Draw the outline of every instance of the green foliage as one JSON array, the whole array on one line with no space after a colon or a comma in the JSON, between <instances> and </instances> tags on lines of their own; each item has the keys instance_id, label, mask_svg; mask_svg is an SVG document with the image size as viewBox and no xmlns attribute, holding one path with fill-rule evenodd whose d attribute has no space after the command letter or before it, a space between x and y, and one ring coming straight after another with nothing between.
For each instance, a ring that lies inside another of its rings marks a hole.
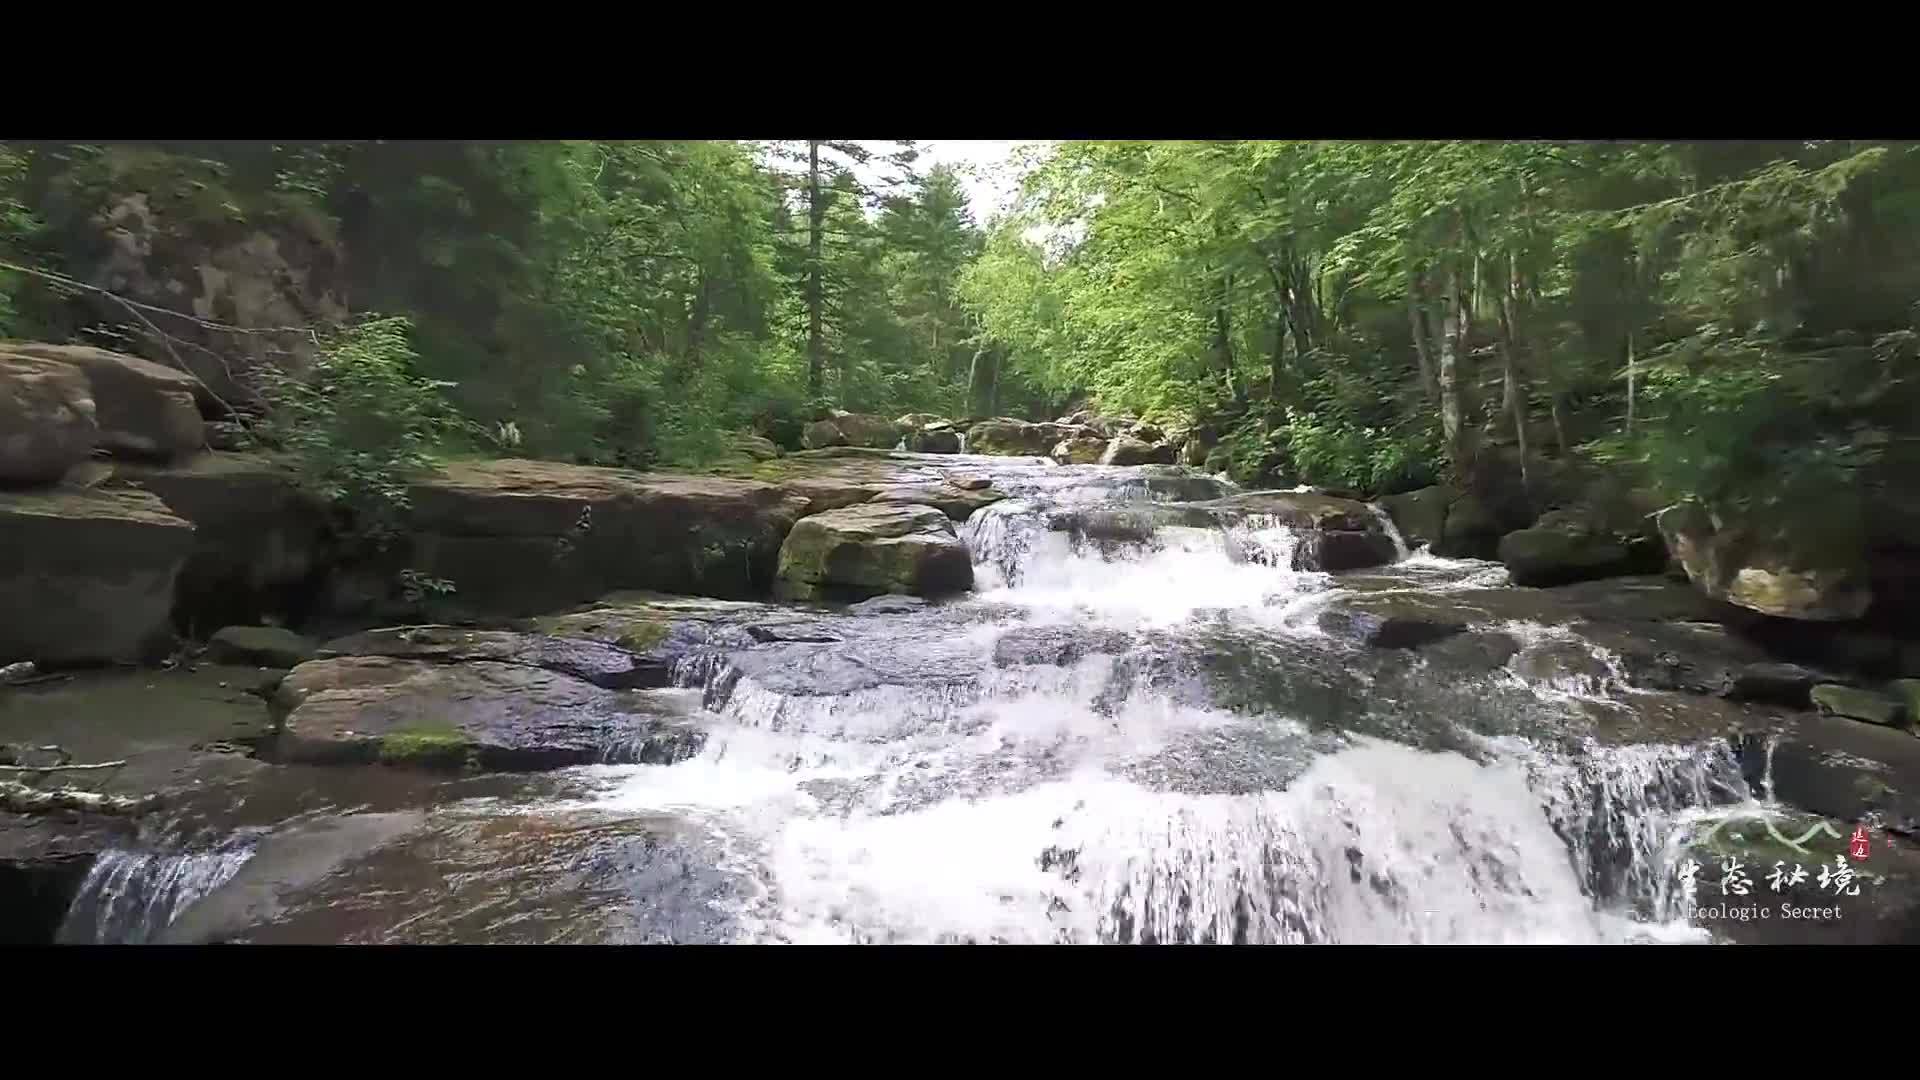
<instances>
[{"instance_id":1,"label":"green foliage","mask_svg":"<svg viewBox=\"0 0 1920 1080\"><path fill-rule=\"evenodd\" d=\"M381 545L399 531L408 502L407 482L432 466L434 450L462 426L441 396L447 384L421 378L415 371L416 357L408 339L410 325L404 317L370 317L330 335L306 378L279 377L272 386L273 415L267 435L295 456L304 484L348 514L355 534Z\"/></svg>"}]
</instances>

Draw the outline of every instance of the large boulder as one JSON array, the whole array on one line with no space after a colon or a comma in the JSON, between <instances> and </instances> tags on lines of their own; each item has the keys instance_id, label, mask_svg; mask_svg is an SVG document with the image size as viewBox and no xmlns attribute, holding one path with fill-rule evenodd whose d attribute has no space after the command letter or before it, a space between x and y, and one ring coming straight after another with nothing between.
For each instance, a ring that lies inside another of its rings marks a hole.
<instances>
[{"instance_id":1,"label":"large boulder","mask_svg":"<svg viewBox=\"0 0 1920 1080\"><path fill-rule=\"evenodd\" d=\"M203 448L206 442L199 403L208 392L195 376L139 358L88 346L9 343L0 346L0 351L71 364L84 373L92 389L98 428L96 445L114 455L163 460Z\"/></svg>"},{"instance_id":2,"label":"large boulder","mask_svg":"<svg viewBox=\"0 0 1920 1080\"><path fill-rule=\"evenodd\" d=\"M905 449L916 453L950 454L959 453L963 444L960 435L950 425L910 430L903 438Z\"/></svg>"},{"instance_id":3,"label":"large boulder","mask_svg":"<svg viewBox=\"0 0 1920 1080\"><path fill-rule=\"evenodd\" d=\"M150 659L165 650L176 578L194 543L194 528L151 494L126 489L58 490L30 493L0 493L0 663L21 659L51 664Z\"/></svg>"},{"instance_id":4,"label":"large boulder","mask_svg":"<svg viewBox=\"0 0 1920 1080\"><path fill-rule=\"evenodd\" d=\"M1376 501L1391 517L1409 548L1436 545L1444 538L1448 509L1459 496L1451 487L1436 485L1413 491L1384 496Z\"/></svg>"},{"instance_id":5,"label":"large boulder","mask_svg":"<svg viewBox=\"0 0 1920 1080\"><path fill-rule=\"evenodd\" d=\"M214 663L274 668L292 668L315 657L315 645L305 637L283 627L267 626L227 626L216 632L208 641L208 656Z\"/></svg>"},{"instance_id":6,"label":"large boulder","mask_svg":"<svg viewBox=\"0 0 1920 1080\"><path fill-rule=\"evenodd\" d=\"M1059 440L1048 455L1059 464L1068 465L1095 464L1101 461L1108 448L1108 441L1102 437L1090 434L1075 434Z\"/></svg>"},{"instance_id":7,"label":"large boulder","mask_svg":"<svg viewBox=\"0 0 1920 1080\"><path fill-rule=\"evenodd\" d=\"M1507 566L1512 584L1523 586L1548 586L1606 577L1627 572L1633 566L1627 548L1611 536L1588 529L1576 521L1544 518L1533 527L1512 532L1501 538L1497 550L1500 560Z\"/></svg>"},{"instance_id":8,"label":"large boulder","mask_svg":"<svg viewBox=\"0 0 1920 1080\"><path fill-rule=\"evenodd\" d=\"M30 486L50 484L90 456L97 437L96 409L88 379L78 368L62 362L0 352L0 486Z\"/></svg>"},{"instance_id":9,"label":"large boulder","mask_svg":"<svg viewBox=\"0 0 1920 1080\"><path fill-rule=\"evenodd\" d=\"M847 438L836 423L829 418L810 422L802 429L801 444L807 450L847 445Z\"/></svg>"},{"instance_id":10,"label":"large boulder","mask_svg":"<svg viewBox=\"0 0 1920 1080\"><path fill-rule=\"evenodd\" d=\"M949 420L936 414L922 412L905 414L893 420L894 426L903 431L912 431L935 427L951 428L955 425Z\"/></svg>"},{"instance_id":11,"label":"large boulder","mask_svg":"<svg viewBox=\"0 0 1920 1080\"><path fill-rule=\"evenodd\" d=\"M841 445L879 449L891 449L901 440L902 431L895 422L876 415L837 411L831 416L831 421L842 434L844 441Z\"/></svg>"},{"instance_id":12,"label":"large boulder","mask_svg":"<svg viewBox=\"0 0 1920 1080\"><path fill-rule=\"evenodd\" d=\"M181 572L176 592L175 621L183 630L202 632L224 625L252 623L266 616L303 612L327 569L331 536L327 506L316 496L302 488L292 462L267 453L225 454L206 453L164 466L119 462L114 469L115 481L150 491L195 527L193 550Z\"/></svg>"},{"instance_id":13,"label":"large boulder","mask_svg":"<svg viewBox=\"0 0 1920 1080\"><path fill-rule=\"evenodd\" d=\"M458 463L409 486L414 568L432 577L452 580L459 606L489 613L524 615L558 610L616 589L645 589L726 597L751 596L771 584L783 537L808 506L805 497L764 482L717 477L651 473L523 460Z\"/></svg>"},{"instance_id":14,"label":"large boulder","mask_svg":"<svg viewBox=\"0 0 1920 1080\"><path fill-rule=\"evenodd\" d=\"M325 764L381 763L408 767L537 770L596 763L672 763L696 753L704 738L699 729L661 702L633 693L608 690L572 676L525 664L484 661L449 663L378 656L353 656L311 661L296 668L278 685L271 703L277 726L261 752L273 761Z\"/></svg>"},{"instance_id":15,"label":"large boulder","mask_svg":"<svg viewBox=\"0 0 1920 1080\"><path fill-rule=\"evenodd\" d=\"M930 506L883 502L863 504L809 516L796 524L780 550L777 592L789 599L863 599L886 593L932 596L970 589L973 576L970 556L957 537L950 516Z\"/></svg>"},{"instance_id":16,"label":"large boulder","mask_svg":"<svg viewBox=\"0 0 1920 1080\"><path fill-rule=\"evenodd\" d=\"M1806 621L1845 621L1860 618L1872 603L1873 595L1859 553L1833 552L1822 558L1791 552L1762 540L1729 523L1719 521L1696 503L1686 502L1660 511L1657 523L1669 549L1685 569L1688 579L1710 597L1770 616Z\"/></svg>"},{"instance_id":17,"label":"large boulder","mask_svg":"<svg viewBox=\"0 0 1920 1080\"><path fill-rule=\"evenodd\" d=\"M1045 456L1061 438L1062 430L1060 425L1048 423L1036 424L1012 419L1000 418L976 423L967 433L967 447L970 453L1006 456Z\"/></svg>"},{"instance_id":18,"label":"large boulder","mask_svg":"<svg viewBox=\"0 0 1920 1080\"><path fill-rule=\"evenodd\" d=\"M1107 445L1099 460L1101 465L1119 465L1174 464L1178 450L1171 444L1146 441L1130 433L1113 438Z\"/></svg>"}]
</instances>

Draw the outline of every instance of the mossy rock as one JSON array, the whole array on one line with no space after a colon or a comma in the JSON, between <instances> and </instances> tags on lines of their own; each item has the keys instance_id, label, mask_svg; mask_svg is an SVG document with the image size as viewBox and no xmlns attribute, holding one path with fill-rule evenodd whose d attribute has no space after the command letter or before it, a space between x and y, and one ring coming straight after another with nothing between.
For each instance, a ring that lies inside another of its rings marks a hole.
<instances>
[{"instance_id":1,"label":"mossy rock","mask_svg":"<svg viewBox=\"0 0 1920 1080\"><path fill-rule=\"evenodd\" d=\"M450 726L424 726L391 730L377 740L377 756L380 763L423 768L464 768L473 764L473 748L465 734Z\"/></svg>"}]
</instances>

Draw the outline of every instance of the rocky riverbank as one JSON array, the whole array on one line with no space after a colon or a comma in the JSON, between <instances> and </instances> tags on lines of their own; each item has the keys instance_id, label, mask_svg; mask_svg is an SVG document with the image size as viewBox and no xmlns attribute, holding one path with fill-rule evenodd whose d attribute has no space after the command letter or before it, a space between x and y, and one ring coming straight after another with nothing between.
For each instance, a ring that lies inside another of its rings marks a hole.
<instances>
[{"instance_id":1,"label":"rocky riverbank","mask_svg":"<svg viewBox=\"0 0 1920 1080\"><path fill-rule=\"evenodd\" d=\"M649 473L521 460L454 462L412 483L406 537L377 559L346 551L287 463L269 453L208 450L212 406L142 362L37 349L0 356L0 414L28 437L0 440L0 602L11 615L0 634L0 734L12 783L150 800L139 814L0 812L0 894L17 903L7 940L394 940L393 914L359 907L352 927L337 922L341 881L432 880L455 857L528 882L536 866L573 884L528 887L579 916L540 924L540 940L718 940L736 934L711 906L741 885L700 850L700 827L668 810L553 826L537 807L596 797L593 768L623 766L703 775L743 729L799 741L779 751L795 770L834 760L806 797L874 812L846 746L971 746L962 711L1054 693L1047 711L1090 718L1073 747L1116 725L1150 742L1248 717L1304 722L1298 745L1274 728L1226 754L1144 758L1156 792L1282 792L1315 755L1361 753L1368 739L1489 762L1486 740L1521 739L1576 772L1652 746L1679 746L1725 764L1689 803L1756 797L1843 830L1868 828L1885 868L1913 862L1920 794L1920 647L1888 630L1879 582L1776 559L1729 528L1588 483L1538 514L1435 488L1364 502L1321 491L1246 492L1173 461L1207 458L1200 436L1082 414L1053 423L828 417L812 451L751 453L714 475ZM1011 734L990 775L967 763L883 776L906 808L951 791L1011 793L1003 773L1049 776L1054 757L1028 758ZM1916 928L1913 875L1902 869L1874 885L1872 913L1791 939L1901 940ZM1565 825L1591 901L1611 904L1629 855ZM422 939L498 939L469 897ZM404 596L403 573L451 583L451 592ZM1638 806L1607 829L1640 828L1668 807ZM1130 941L1139 931L1087 926L1072 932ZM475 820L474 799L500 799L509 811ZM615 897L611 915L586 916L588 896ZM565 836L537 859L525 837Z\"/></svg>"}]
</instances>

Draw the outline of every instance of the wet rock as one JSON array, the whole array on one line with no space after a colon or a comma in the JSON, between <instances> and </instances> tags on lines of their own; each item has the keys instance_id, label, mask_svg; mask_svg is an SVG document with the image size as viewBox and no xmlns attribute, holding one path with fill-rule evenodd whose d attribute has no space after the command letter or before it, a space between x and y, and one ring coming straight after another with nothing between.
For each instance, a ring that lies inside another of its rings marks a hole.
<instances>
[{"instance_id":1,"label":"wet rock","mask_svg":"<svg viewBox=\"0 0 1920 1080\"><path fill-rule=\"evenodd\" d=\"M1099 460L1099 464L1125 466L1155 464L1174 464L1177 452L1172 444L1148 442L1133 435L1123 435L1110 440Z\"/></svg>"},{"instance_id":2,"label":"wet rock","mask_svg":"<svg viewBox=\"0 0 1920 1080\"><path fill-rule=\"evenodd\" d=\"M1101 462L1108 449L1108 441L1104 438L1090 434L1069 436L1057 442L1049 453L1053 461L1064 465L1093 464Z\"/></svg>"},{"instance_id":3,"label":"wet rock","mask_svg":"<svg viewBox=\"0 0 1920 1080\"><path fill-rule=\"evenodd\" d=\"M1047 526L1051 531L1067 533L1077 542L1092 542L1098 544L1125 544L1151 546L1161 530L1171 528L1218 529L1217 515L1202 507L1168 503L1137 503L1123 506L1091 506L1057 510L1047 515Z\"/></svg>"},{"instance_id":4,"label":"wet rock","mask_svg":"<svg viewBox=\"0 0 1920 1080\"><path fill-rule=\"evenodd\" d=\"M0 493L0 623L0 662L24 659L50 664L145 659L164 651L170 636L167 616L173 605L175 580L193 544L194 529L151 494L122 488L73 492Z\"/></svg>"},{"instance_id":5,"label":"wet rock","mask_svg":"<svg viewBox=\"0 0 1920 1080\"><path fill-rule=\"evenodd\" d=\"M1242 494L1195 504L1226 516L1260 515L1276 519L1279 524L1299 530L1362 532L1381 532L1381 526L1370 507L1359 501L1310 492L1266 491Z\"/></svg>"},{"instance_id":6,"label":"wet rock","mask_svg":"<svg viewBox=\"0 0 1920 1080\"><path fill-rule=\"evenodd\" d=\"M377 656L447 663L481 660L522 664L565 674L611 690L667 686L671 677L671 659L609 643L573 637L432 625L422 625L371 630L330 640L317 652L320 657ZM634 638L635 645L657 644Z\"/></svg>"},{"instance_id":7,"label":"wet rock","mask_svg":"<svg viewBox=\"0 0 1920 1080\"><path fill-rule=\"evenodd\" d=\"M89 383L79 369L65 363L6 353L0 345L0 486L33 486L55 483L71 468L90 458L97 436L96 409Z\"/></svg>"},{"instance_id":8,"label":"wet rock","mask_svg":"<svg viewBox=\"0 0 1920 1080\"><path fill-rule=\"evenodd\" d=\"M946 482L895 485L883 489L872 497L871 502L887 504L914 504L930 506L940 510L955 522L964 522L975 510L1006 498L1005 493L989 488L961 488Z\"/></svg>"},{"instance_id":9,"label":"wet rock","mask_svg":"<svg viewBox=\"0 0 1920 1080\"><path fill-rule=\"evenodd\" d=\"M1861 723L1842 717L1803 712L1786 723L1775 739L1770 761L1765 736L1754 736L1739 742L1741 764L1751 787L1761 791L1770 769L1774 799L1840 822L1871 820L1920 838L1920 740L1894 728Z\"/></svg>"},{"instance_id":10,"label":"wet rock","mask_svg":"<svg viewBox=\"0 0 1920 1080\"><path fill-rule=\"evenodd\" d=\"M978 422L967 433L967 445L971 453L1004 456L1045 456L1061 437L1061 427L1056 424L1037 424L1002 418Z\"/></svg>"},{"instance_id":11,"label":"wet rock","mask_svg":"<svg viewBox=\"0 0 1920 1080\"><path fill-rule=\"evenodd\" d=\"M786 628L757 625L747 625L743 631L754 640L761 643L783 642L794 643L813 643L822 644L839 642L843 639L838 636L818 630Z\"/></svg>"},{"instance_id":12,"label":"wet rock","mask_svg":"<svg viewBox=\"0 0 1920 1080\"><path fill-rule=\"evenodd\" d=\"M270 626L228 626L215 633L208 642L208 656L216 663L275 668L292 668L314 657L316 648L313 642L288 629Z\"/></svg>"},{"instance_id":13,"label":"wet rock","mask_svg":"<svg viewBox=\"0 0 1920 1080\"><path fill-rule=\"evenodd\" d=\"M220 942L279 915L288 896L334 873L352 861L421 829L428 821L424 812L408 811L331 816L278 831L264 840L234 876L189 906L158 935L162 944L203 944Z\"/></svg>"},{"instance_id":14,"label":"wet rock","mask_svg":"<svg viewBox=\"0 0 1920 1080\"><path fill-rule=\"evenodd\" d=\"M658 703L634 693L610 691L565 674L525 665L484 661L445 663L378 656L351 656L312 661L292 670L276 691L272 704L278 726L261 752L274 761L325 764L376 763L423 768L475 768L492 771L540 770L600 762L672 763L696 752L704 737L698 728Z\"/></svg>"},{"instance_id":15,"label":"wet rock","mask_svg":"<svg viewBox=\"0 0 1920 1080\"><path fill-rule=\"evenodd\" d=\"M96 409L97 446L113 455L162 460L202 449L206 443L198 399L212 403L205 387L192 375L138 358L89 346L10 343L4 346L4 352L70 364L85 374Z\"/></svg>"},{"instance_id":16,"label":"wet rock","mask_svg":"<svg viewBox=\"0 0 1920 1080\"><path fill-rule=\"evenodd\" d=\"M1391 538L1378 531L1341 531L1321 531L1306 539L1295 551L1292 567L1297 570L1334 573L1392 563L1397 553Z\"/></svg>"},{"instance_id":17,"label":"wet rock","mask_svg":"<svg viewBox=\"0 0 1920 1080\"><path fill-rule=\"evenodd\" d=\"M1452 488L1437 485L1409 492L1381 497L1377 502L1392 518L1408 546L1435 545L1443 538L1448 509L1458 496Z\"/></svg>"},{"instance_id":18,"label":"wet rock","mask_svg":"<svg viewBox=\"0 0 1920 1080\"><path fill-rule=\"evenodd\" d=\"M1610 666L1588 646L1578 641L1549 639L1529 645L1520 651L1512 664L1514 672L1533 682L1564 687L1571 685L1578 686L1590 693L1599 693L1612 673Z\"/></svg>"},{"instance_id":19,"label":"wet rock","mask_svg":"<svg viewBox=\"0 0 1920 1080\"><path fill-rule=\"evenodd\" d=\"M1842 716L1847 718L1890 727L1899 727L1905 723L1906 717L1903 703L1895 698L1870 691L1827 682L1813 687L1810 696L1815 707L1824 715Z\"/></svg>"},{"instance_id":20,"label":"wet rock","mask_svg":"<svg viewBox=\"0 0 1920 1080\"><path fill-rule=\"evenodd\" d=\"M948 476L945 482L962 490L971 491L978 491L988 488L991 484L991 478L981 475L961 475L957 476Z\"/></svg>"},{"instance_id":21,"label":"wet rock","mask_svg":"<svg viewBox=\"0 0 1920 1080\"><path fill-rule=\"evenodd\" d=\"M1069 626L1031 626L1011 629L1002 634L994 643L994 662L996 666L1038 665L1069 666L1090 655L1120 655L1131 649L1132 639L1126 633Z\"/></svg>"},{"instance_id":22,"label":"wet rock","mask_svg":"<svg viewBox=\"0 0 1920 1080\"><path fill-rule=\"evenodd\" d=\"M1360 597L1346 603L1327 607L1318 616L1318 625L1325 633L1377 648L1415 648L1459 634L1467 629L1468 621L1457 608L1414 594Z\"/></svg>"},{"instance_id":23,"label":"wet rock","mask_svg":"<svg viewBox=\"0 0 1920 1080\"><path fill-rule=\"evenodd\" d=\"M729 597L750 596L771 583L782 538L807 505L800 496L765 483L721 477L650 473L520 460L459 463L409 487L412 526L416 531L416 569L431 577L452 579L460 605L480 611L511 615L554 611L616 589L648 589Z\"/></svg>"},{"instance_id":24,"label":"wet rock","mask_svg":"<svg viewBox=\"0 0 1920 1080\"><path fill-rule=\"evenodd\" d=\"M193 548L176 584L175 623L185 629L254 622L266 616L300 612L310 605L329 562L330 530L326 505L301 487L291 461L266 453L207 454L195 455L164 466L120 462L114 469L115 481L157 494L174 513L195 525Z\"/></svg>"},{"instance_id":25,"label":"wet rock","mask_svg":"<svg viewBox=\"0 0 1920 1080\"><path fill-rule=\"evenodd\" d=\"M1903 703L1906 716L1910 725L1920 728L1920 679L1900 679L1889 683L1888 691Z\"/></svg>"},{"instance_id":26,"label":"wet rock","mask_svg":"<svg viewBox=\"0 0 1920 1080\"><path fill-rule=\"evenodd\" d=\"M1585 530L1572 523L1546 523L1506 534L1499 542L1497 552L1500 561L1507 566L1513 584L1523 586L1548 586L1611 576L1629 569L1631 562L1626 547L1610 536Z\"/></svg>"},{"instance_id":27,"label":"wet rock","mask_svg":"<svg viewBox=\"0 0 1920 1080\"><path fill-rule=\"evenodd\" d=\"M1759 701L1803 708L1809 706L1811 689L1820 677L1815 672L1795 664L1780 662L1760 662L1744 665L1735 672L1727 696L1737 700Z\"/></svg>"},{"instance_id":28,"label":"wet rock","mask_svg":"<svg viewBox=\"0 0 1920 1080\"><path fill-rule=\"evenodd\" d=\"M1512 636L1499 632L1471 632L1443 638L1436 643L1431 642L1419 648L1420 655L1439 668L1450 671L1486 671L1504 667L1520 650L1520 645Z\"/></svg>"},{"instance_id":29,"label":"wet rock","mask_svg":"<svg viewBox=\"0 0 1920 1080\"><path fill-rule=\"evenodd\" d=\"M1656 519L1664 539L1694 585L1716 599L1771 616L1809 621L1843 621L1860 618L1873 602L1866 569L1857 552L1831 552L1824 560L1773 549L1732 524L1719 522L1697 504L1685 503L1663 510Z\"/></svg>"},{"instance_id":30,"label":"wet rock","mask_svg":"<svg viewBox=\"0 0 1920 1080\"><path fill-rule=\"evenodd\" d=\"M969 589L972 583L972 564L966 549L958 539L949 516L931 507L908 504L872 503L811 515L797 523L781 548L777 591L788 599L865 598L885 592L933 596Z\"/></svg>"},{"instance_id":31,"label":"wet rock","mask_svg":"<svg viewBox=\"0 0 1920 1080\"><path fill-rule=\"evenodd\" d=\"M1524 507L1516 509L1504 501L1492 499L1482 494L1470 492L1459 495L1448 507L1441 537L1431 546L1434 553L1451 557L1496 558L1500 538L1508 532L1525 526L1531 519Z\"/></svg>"},{"instance_id":32,"label":"wet rock","mask_svg":"<svg viewBox=\"0 0 1920 1080\"><path fill-rule=\"evenodd\" d=\"M849 613L863 615L885 615L906 614L918 611L925 607L927 602L924 598L916 596L892 595L883 595L848 606Z\"/></svg>"}]
</instances>

